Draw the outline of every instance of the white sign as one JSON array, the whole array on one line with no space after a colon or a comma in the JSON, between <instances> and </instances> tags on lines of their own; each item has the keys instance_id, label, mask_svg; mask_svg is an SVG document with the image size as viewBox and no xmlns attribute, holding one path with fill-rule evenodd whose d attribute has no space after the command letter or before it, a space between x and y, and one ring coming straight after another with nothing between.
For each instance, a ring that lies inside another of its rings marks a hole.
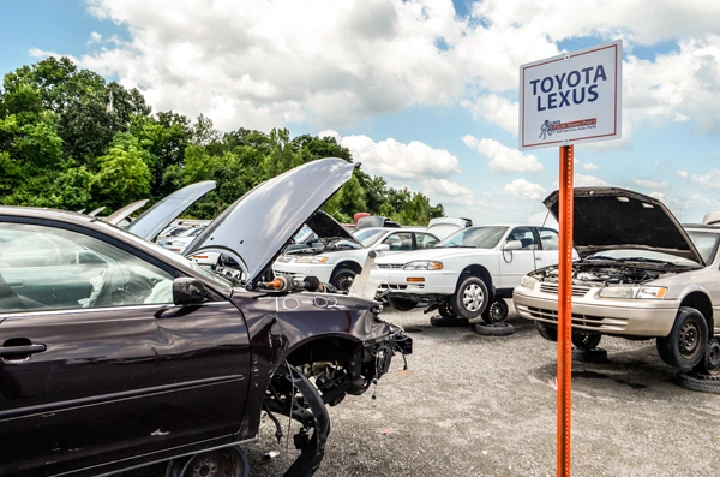
<instances>
[{"instance_id":1,"label":"white sign","mask_svg":"<svg viewBox=\"0 0 720 477\"><path fill-rule=\"evenodd\" d=\"M519 149L524 150L622 138L622 41L616 41L522 65L519 72Z\"/></svg>"}]
</instances>

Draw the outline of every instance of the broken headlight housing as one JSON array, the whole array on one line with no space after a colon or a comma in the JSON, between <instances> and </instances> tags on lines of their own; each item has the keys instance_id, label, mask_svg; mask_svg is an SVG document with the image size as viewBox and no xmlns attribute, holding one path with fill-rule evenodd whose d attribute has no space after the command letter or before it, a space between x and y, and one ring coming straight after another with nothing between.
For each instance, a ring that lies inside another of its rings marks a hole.
<instances>
[{"instance_id":1,"label":"broken headlight housing","mask_svg":"<svg viewBox=\"0 0 720 477\"><path fill-rule=\"evenodd\" d=\"M639 299L663 299L666 295L667 291L667 287L647 286L607 286L600 289L598 296L600 298Z\"/></svg>"}]
</instances>

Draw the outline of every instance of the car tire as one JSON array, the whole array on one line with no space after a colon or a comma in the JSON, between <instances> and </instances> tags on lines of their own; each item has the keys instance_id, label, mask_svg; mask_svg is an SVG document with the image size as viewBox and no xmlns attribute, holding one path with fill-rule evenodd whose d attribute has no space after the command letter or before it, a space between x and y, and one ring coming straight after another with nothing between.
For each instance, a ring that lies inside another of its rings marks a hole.
<instances>
[{"instance_id":1,"label":"car tire","mask_svg":"<svg viewBox=\"0 0 720 477\"><path fill-rule=\"evenodd\" d=\"M353 270L346 268L342 268L335 271L331 280L331 284L340 292L345 292L349 291L356 274Z\"/></svg>"},{"instance_id":2,"label":"car tire","mask_svg":"<svg viewBox=\"0 0 720 477\"><path fill-rule=\"evenodd\" d=\"M720 376L711 376L698 373L694 371L679 371L675 379L677 384L681 387L695 391L707 393L720 394Z\"/></svg>"},{"instance_id":3,"label":"car tire","mask_svg":"<svg viewBox=\"0 0 720 477\"><path fill-rule=\"evenodd\" d=\"M511 335L515 333L515 328L511 324L505 323L497 323L493 324L481 323L477 323L473 326L476 333L487 336L506 336Z\"/></svg>"},{"instance_id":4,"label":"car tire","mask_svg":"<svg viewBox=\"0 0 720 477\"><path fill-rule=\"evenodd\" d=\"M542 338L549 341L556 342L558 341L558 331L557 327L553 327L542 322L536 321L536 327L538 331Z\"/></svg>"},{"instance_id":5,"label":"car tire","mask_svg":"<svg viewBox=\"0 0 720 477\"><path fill-rule=\"evenodd\" d=\"M703 359L693 368L696 373L703 375L713 375L717 376L720 375L720 337L715 337L709 341Z\"/></svg>"},{"instance_id":6,"label":"car tire","mask_svg":"<svg viewBox=\"0 0 720 477\"><path fill-rule=\"evenodd\" d=\"M708 325L703 315L696 309L689 307L680 307L669 336L655 339L658 353L665 363L685 371L690 370L701 362L704 358L708 341Z\"/></svg>"},{"instance_id":7,"label":"car tire","mask_svg":"<svg viewBox=\"0 0 720 477\"><path fill-rule=\"evenodd\" d=\"M503 298L498 297L491 302L482 313L482 318L485 323L490 324L503 323L509 315L509 306Z\"/></svg>"},{"instance_id":8,"label":"car tire","mask_svg":"<svg viewBox=\"0 0 720 477\"><path fill-rule=\"evenodd\" d=\"M598 334L592 334L578 331L574 331L571 336L572 344L578 349L586 349L588 350L596 348L600 344L602 336Z\"/></svg>"},{"instance_id":9,"label":"car tire","mask_svg":"<svg viewBox=\"0 0 720 477\"><path fill-rule=\"evenodd\" d=\"M464 327L469 325L468 319L464 318L452 317L438 316L434 316L430 318L430 322L431 326L436 327Z\"/></svg>"},{"instance_id":10,"label":"car tire","mask_svg":"<svg viewBox=\"0 0 720 477\"><path fill-rule=\"evenodd\" d=\"M388 301L391 307L399 311L409 311L415 309L416 305L415 301L406 298L402 298L390 297Z\"/></svg>"},{"instance_id":11,"label":"car tire","mask_svg":"<svg viewBox=\"0 0 720 477\"><path fill-rule=\"evenodd\" d=\"M587 363L600 364L609 362L607 355L607 350L603 348L596 348L576 348L571 351L571 359L574 361Z\"/></svg>"},{"instance_id":12,"label":"car tire","mask_svg":"<svg viewBox=\"0 0 720 477\"><path fill-rule=\"evenodd\" d=\"M451 300L451 303L457 316L468 319L476 318L481 315L487 306L488 294L487 286L480 278L473 276L468 276L462 279L456 291Z\"/></svg>"}]
</instances>

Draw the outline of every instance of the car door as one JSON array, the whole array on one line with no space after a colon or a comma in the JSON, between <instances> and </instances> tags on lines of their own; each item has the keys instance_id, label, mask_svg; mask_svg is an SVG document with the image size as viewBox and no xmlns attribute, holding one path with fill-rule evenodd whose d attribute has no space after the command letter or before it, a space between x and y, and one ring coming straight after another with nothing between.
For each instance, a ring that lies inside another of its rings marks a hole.
<instances>
[{"instance_id":1,"label":"car door","mask_svg":"<svg viewBox=\"0 0 720 477\"><path fill-rule=\"evenodd\" d=\"M502 250L502 245L501 243L500 279L496 284L496 288L511 289L520 284L523 276L535 268L537 268L536 263L539 263L540 257L536 250L537 244L534 228L529 226L522 226L512 228L505 239L504 243L511 241L520 241L522 245L521 250Z\"/></svg>"},{"instance_id":2,"label":"car door","mask_svg":"<svg viewBox=\"0 0 720 477\"><path fill-rule=\"evenodd\" d=\"M389 251L379 251L378 255L394 253L401 251L409 251L413 250L413 232L395 232L388 234L380 243L389 245L390 249Z\"/></svg>"},{"instance_id":3,"label":"car door","mask_svg":"<svg viewBox=\"0 0 720 477\"><path fill-rule=\"evenodd\" d=\"M539 237L540 246L540 250L537 251L541 259L538 263L538 267L557 265L559 260L559 238L558 233L555 229L540 227L537 229Z\"/></svg>"},{"instance_id":4,"label":"car door","mask_svg":"<svg viewBox=\"0 0 720 477\"><path fill-rule=\"evenodd\" d=\"M24 265L16 254L11 265L0 258L0 444L4 455L0 462L0 476L41 476L95 466L233 434L238 431L247 390L250 359L247 331L242 315L229 301L217 298L200 306L173 306L172 283L180 272L130 246L88 230L66 230L62 224L0 223L0 240L9 229L47 238L45 248L29 250L35 274L23 274ZM80 260L81 264L66 264L56 245L68 241L104 260ZM42 287L48 290L48 296L24 293ZM3 277L24 276L24 280L7 280ZM84 296L77 298L80 289L88 290ZM45 267L35 267L45 257Z\"/></svg>"}]
</instances>

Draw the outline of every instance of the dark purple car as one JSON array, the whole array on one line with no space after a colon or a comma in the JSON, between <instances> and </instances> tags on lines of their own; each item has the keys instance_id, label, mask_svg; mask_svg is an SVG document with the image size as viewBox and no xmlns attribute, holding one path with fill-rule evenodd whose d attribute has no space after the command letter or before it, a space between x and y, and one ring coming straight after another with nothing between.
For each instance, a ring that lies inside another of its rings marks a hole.
<instances>
[{"instance_id":1,"label":"dark purple car","mask_svg":"<svg viewBox=\"0 0 720 477\"><path fill-rule=\"evenodd\" d=\"M339 159L323 159L301 166L256 187L226 210L189 247L186 254L212 250L230 256L240 265L245 279L242 286L150 242L184 209L215 186L211 181L194 185L163 200L123 230L94 217L56 210L0 206L0 473L3 477L96 475L167 461L169 476L194 475L202 466L240 477L248 472L240 445L257 440L261 411L273 418L291 414L301 425L293 443L302 451L285 475L310 476L320 464L329 427L326 405L336 405L348 394L360 394L388 370L392 355L412 353L412 342L398 327L378 319L378 303L342 294L322 292L316 280L268 276L269 267L286 243L336 190L351 177L355 165Z\"/></svg>"}]
</instances>

